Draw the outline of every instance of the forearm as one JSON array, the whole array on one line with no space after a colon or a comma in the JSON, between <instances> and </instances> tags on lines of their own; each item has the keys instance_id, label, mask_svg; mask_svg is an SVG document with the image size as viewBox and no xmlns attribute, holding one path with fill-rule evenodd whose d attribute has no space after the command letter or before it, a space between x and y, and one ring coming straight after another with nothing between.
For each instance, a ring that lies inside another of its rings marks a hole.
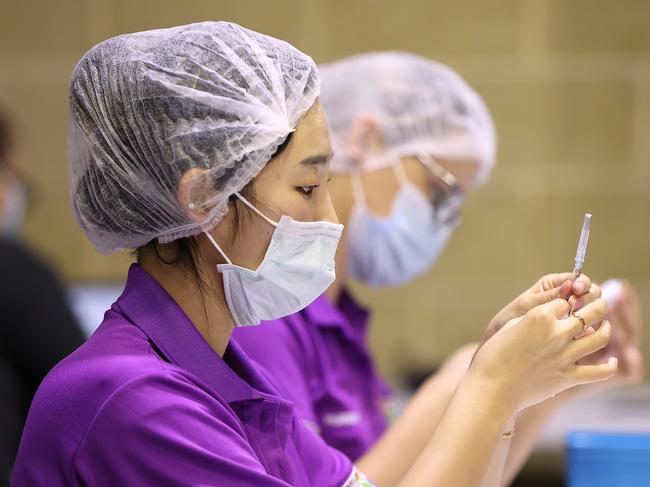
<instances>
[{"instance_id":1,"label":"forearm","mask_svg":"<svg viewBox=\"0 0 650 487\"><path fill-rule=\"evenodd\" d=\"M505 427L508 419L513 415L513 407L491 382L470 372L464 378L444 414L438 426L414 464L401 481L399 486L434 486L465 487L480 486L486 474L495 449L501 440L501 433Z\"/></svg>"},{"instance_id":2,"label":"forearm","mask_svg":"<svg viewBox=\"0 0 650 487\"><path fill-rule=\"evenodd\" d=\"M522 412L516 420L516 429L515 434L512 440L503 474L501 485L505 486L510 485L522 468L529 457L541 432L552 414L563 404L573 397L573 391L567 391Z\"/></svg>"},{"instance_id":3,"label":"forearm","mask_svg":"<svg viewBox=\"0 0 650 487\"><path fill-rule=\"evenodd\" d=\"M515 417L512 417L507 423L500 433L501 441L499 441L496 447L486 474L481 487L501 487L504 476L504 472L508 457L512 441L512 436L515 425Z\"/></svg>"},{"instance_id":4,"label":"forearm","mask_svg":"<svg viewBox=\"0 0 650 487\"><path fill-rule=\"evenodd\" d=\"M359 469L377 484L383 487L396 485L414 463L426 445L437 426L447 407L455 389L444 381L434 377L429 384L425 384L425 389L418 391L395 422L372 448L357 463Z\"/></svg>"}]
</instances>

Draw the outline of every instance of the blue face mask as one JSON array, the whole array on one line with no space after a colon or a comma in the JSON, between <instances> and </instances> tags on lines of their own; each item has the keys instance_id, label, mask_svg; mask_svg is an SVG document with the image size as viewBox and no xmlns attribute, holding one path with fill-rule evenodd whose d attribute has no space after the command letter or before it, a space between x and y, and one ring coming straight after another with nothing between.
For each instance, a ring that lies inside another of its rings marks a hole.
<instances>
[{"instance_id":1,"label":"blue face mask","mask_svg":"<svg viewBox=\"0 0 650 487\"><path fill-rule=\"evenodd\" d=\"M372 214L366 206L361 181L356 175L352 177L356 203L347 226L348 270L353 277L369 285L378 287L400 286L428 271L444 250L454 230L458 224L457 212L462 201L458 198L446 202L444 206L435 210L431 201L416 187L408 181L402 167L398 164L395 168L401 186L388 217L379 217Z\"/></svg>"}]
</instances>

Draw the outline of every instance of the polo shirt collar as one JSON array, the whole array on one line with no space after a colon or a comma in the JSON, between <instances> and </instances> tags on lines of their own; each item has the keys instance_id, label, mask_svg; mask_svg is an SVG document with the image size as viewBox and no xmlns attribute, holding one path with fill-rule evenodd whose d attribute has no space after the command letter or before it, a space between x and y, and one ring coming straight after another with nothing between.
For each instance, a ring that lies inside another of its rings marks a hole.
<instances>
[{"instance_id":1,"label":"polo shirt collar","mask_svg":"<svg viewBox=\"0 0 650 487\"><path fill-rule=\"evenodd\" d=\"M230 341L223 358L212 349L172 297L143 269L135 263L129 270L124 292L118 299L116 304L132 323L144 332L169 361L191 372L216 390L223 399L229 403L248 400L270 398L258 389L274 392L273 388L258 371L243 351L234 341ZM248 382L241 378L246 377Z\"/></svg>"}]
</instances>

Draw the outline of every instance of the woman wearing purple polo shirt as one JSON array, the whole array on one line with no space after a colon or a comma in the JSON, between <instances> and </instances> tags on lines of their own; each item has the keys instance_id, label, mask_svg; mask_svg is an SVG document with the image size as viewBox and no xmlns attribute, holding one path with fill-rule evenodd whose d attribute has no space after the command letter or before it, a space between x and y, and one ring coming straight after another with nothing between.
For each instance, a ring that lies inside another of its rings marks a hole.
<instances>
[{"instance_id":1,"label":"woman wearing purple polo shirt","mask_svg":"<svg viewBox=\"0 0 650 487\"><path fill-rule=\"evenodd\" d=\"M138 262L130 268L125 289L90 340L54 368L41 385L33 402L21 442L13 480L14 486L357 486L370 484L344 455L334 450L299 420L292 405L230 338L234 328L294 314L318 297L334 281L334 254L341 231L327 189L330 144L326 119L318 101L319 77L311 59L285 43L229 23L209 22L126 35L104 41L86 53L73 71L70 98L69 169L74 213L87 236L101 253L135 248ZM480 485L494 451L501 451L511 415L568 387L611 377L617 363L578 367L574 362L607 343L609 326L578 340L573 339L586 328L602 322L606 306L601 299L585 305L578 316L566 318L568 302L555 299L510 322L483 345L422 453L398 481L402 485Z\"/></svg>"},{"instance_id":2,"label":"woman wearing purple polo shirt","mask_svg":"<svg viewBox=\"0 0 650 487\"><path fill-rule=\"evenodd\" d=\"M390 429L383 409L390 392L376 372L367 344L368 312L357 304L346 286L350 277L375 287L400 286L429 270L445 247L459 221L458 212L466 194L487 180L495 159L496 138L492 120L480 96L450 68L417 56L397 51L356 56L322 67L323 87L321 98L331 124L334 152L330 170L334 175L329 187L338 216L346 226L336 260L337 279L328 292L298 314L263 324L259 330L237 329L234 339L273 376L297 408L299 415L330 444L357 461L363 471L380 484L394 485L425 447L456 388L467 369L477 346L462 347L421 389ZM601 293L584 275L571 286L568 273L545 276L493 320L486 333L486 338L511 318L553 298L587 293L582 302L590 302ZM524 462L545 419L569 394L563 394L520 416L505 468L504 480L511 479ZM642 368L637 346L626 337L612 353L621 359L626 376L636 378ZM493 475L501 475L497 465Z\"/></svg>"},{"instance_id":3,"label":"woman wearing purple polo shirt","mask_svg":"<svg viewBox=\"0 0 650 487\"><path fill-rule=\"evenodd\" d=\"M331 151L326 120L318 102L319 78L313 60L288 44L229 23L207 22L179 27L124 35L104 41L85 54L73 71L70 93L69 169L74 215L99 252L136 249L138 263L130 268L125 289L91 339L54 368L41 385L32 404L23 434L13 477L13 486L210 486L366 485L349 460L326 444L294 418L293 407L276 393L236 345L228 345L234 324L254 324L257 316L268 318L294 313L320 295L334 279L334 254L341 231L325 188Z\"/></svg>"}]
</instances>

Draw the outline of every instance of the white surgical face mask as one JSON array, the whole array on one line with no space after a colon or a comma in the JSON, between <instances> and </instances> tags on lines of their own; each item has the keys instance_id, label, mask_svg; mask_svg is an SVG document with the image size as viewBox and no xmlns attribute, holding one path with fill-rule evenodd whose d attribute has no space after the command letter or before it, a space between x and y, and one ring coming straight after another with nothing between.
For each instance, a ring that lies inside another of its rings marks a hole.
<instances>
[{"instance_id":1,"label":"white surgical face mask","mask_svg":"<svg viewBox=\"0 0 650 487\"><path fill-rule=\"evenodd\" d=\"M3 213L0 217L0 234L11 237L18 235L23 224L27 203L26 191L22 183L15 179L10 185L5 195L5 204Z\"/></svg>"},{"instance_id":2,"label":"white surgical face mask","mask_svg":"<svg viewBox=\"0 0 650 487\"><path fill-rule=\"evenodd\" d=\"M344 226L325 221L309 222L298 222L284 214L277 223L264 215L237 192L237 197L252 210L275 227L269 246L261 263L255 271L232 264L229 259L212 236L205 232L208 238L228 263L218 265L217 269L222 275L227 304L237 326L259 325L262 320L270 320L290 315L304 308L324 292L335 279L334 259L337 246Z\"/></svg>"},{"instance_id":3,"label":"white surgical face mask","mask_svg":"<svg viewBox=\"0 0 650 487\"><path fill-rule=\"evenodd\" d=\"M389 286L400 286L429 270L445 248L458 222L456 214L461 202L457 198L435 211L431 202L418 188L408 181L401 164L394 166L400 184L400 188L388 217L379 217L372 214L366 206L362 183L358 176L351 176L356 202L351 215L347 232L348 270L353 277L369 285L378 287ZM454 208L446 208L452 204Z\"/></svg>"}]
</instances>

